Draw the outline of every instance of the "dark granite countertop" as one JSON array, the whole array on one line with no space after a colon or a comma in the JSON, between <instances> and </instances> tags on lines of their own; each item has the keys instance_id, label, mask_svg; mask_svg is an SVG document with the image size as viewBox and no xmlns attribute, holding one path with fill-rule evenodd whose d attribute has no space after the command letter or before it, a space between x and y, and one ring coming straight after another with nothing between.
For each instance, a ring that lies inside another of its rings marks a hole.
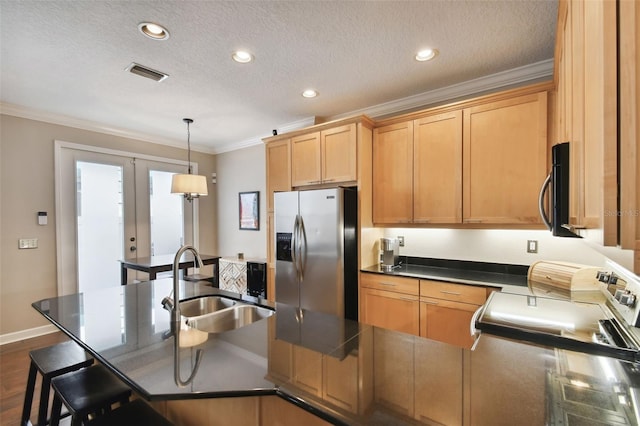
<instances>
[{"instance_id":1,"label":"dark granite countertop","mask_svg":"<svg viewBox=\"0 0 640 426\"><path fill-rule=\"evenodd\" d=\"M624 419L630 424L637 424L632 388L636 387L621 362L611 359L529 345L483 334L473 351L426 339L313 312L299 313L297 309L192 283L181 283L181 299L218 294L277 309L274 315L233 331L216 334L181 328L178 339L160 302L171 290L171 280L159 280L42 300L32 306L120 377L145 399L158 400L277 395L335 424L372 425L429 423L486 425L515 424L521 425L560 424L569 416L587 417L591 420L609 419L601 424L614 424L611 419ZM275 348L287 350L306 349L303 353L320 362L301 362L289 367L284 374L272 366L278 352ZM193 381L186 386L178 386L174 379L174 350L178 355L180 377L184 380L190 375L197 350L202 350L202 361ZM315 393L301 387L296 378L313 375L319 377L321 390ZM192 337L194 346L180 347L177 342L185 342ZM568 395L579 402L568 401Z\"/></svg>"},{"instance_id":2,"label":"dark granite countertop","mask_svg":"<svg viewBox=\"0 0 640 426\"><path fill-rule=\"evenodd\" d=\"M463 284L501 287L508 286L527 286L527 276L528 266L454 260L410 257L402 256L399 265L390 271L383 271L378 264L361 269L361 271L423 279L439 280Z\"/></svg>"}]
</instances>

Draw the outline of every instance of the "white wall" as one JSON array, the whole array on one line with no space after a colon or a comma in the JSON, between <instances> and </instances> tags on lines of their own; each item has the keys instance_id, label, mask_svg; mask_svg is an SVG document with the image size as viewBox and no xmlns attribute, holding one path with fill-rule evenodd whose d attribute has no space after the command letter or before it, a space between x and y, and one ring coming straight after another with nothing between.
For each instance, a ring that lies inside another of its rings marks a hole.
<instances>
[{"instance_id":1,"label":"white wall","mask_svg":"<svg viewBox=\"0 0 640 426\"><path fill-rule=\"evenodd\" d=\"M472 230L454 229L431 229L389 228L385 231L385 237L405 236L405 246L400 248L400 254L409 256L464 260L523 265L529 265L538 260L556 260L604 267L606 258L585 244L581 239L553 237L550 232L543 230L492 230L476 229ZM538 254L527 253L527 240L538 240Z\"/></svg>"},{"instance_id":2,"label":"white wall","mask_svg":"<svg viewBox=\"0 0 640 426\"><path fill-rule=\"evenodd\" d=\"M216 155L217 185L217 206L218 228L218 254L222 256L234 256L239 252L243 252L246 258L266 258L266 190L265 149L263 145L259 145ZM239 229L239 192L260 191L260 229L256 231Z\"/></svg>"}]
</instances>

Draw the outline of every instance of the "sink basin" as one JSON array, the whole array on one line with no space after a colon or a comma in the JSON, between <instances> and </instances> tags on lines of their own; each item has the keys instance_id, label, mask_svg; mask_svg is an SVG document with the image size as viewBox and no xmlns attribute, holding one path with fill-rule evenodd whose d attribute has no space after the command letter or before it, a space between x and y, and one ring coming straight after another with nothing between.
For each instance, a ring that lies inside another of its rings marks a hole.
<instances>
[{"instance_id":1,"label":"sink basin","mask_svg":"<svg viewBox=\"0 0 640 426\"><path fill-rule=\"evenodd\" d=\"M236 329L250 324L273 315L274 311L264 308L252 305L244 304L237 304L237 305L212 313L192 318L187 319L187 326L210 333L219 333Z\"/></svg>"},{"instance_id":2,"label":"sink basin","mask_svg":"<svg viewBox=\"0 0 640 426\"><path fill-rule=\"evenodd\" d=\"M213 313L236 305L237 301L220 296L208 296L180 302L181 315L184 317L191 318Z\"/></svg>"}]
</instances>

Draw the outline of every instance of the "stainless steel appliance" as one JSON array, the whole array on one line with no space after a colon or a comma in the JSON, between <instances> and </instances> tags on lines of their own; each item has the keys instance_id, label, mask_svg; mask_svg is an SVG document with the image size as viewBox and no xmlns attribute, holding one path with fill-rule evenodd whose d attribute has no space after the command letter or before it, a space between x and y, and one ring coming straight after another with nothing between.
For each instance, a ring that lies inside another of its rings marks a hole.
<instances>
[{"instance_id":1,"label":"stainless steel appliance","mask_svg":"<svg viewBox=\"0 0 640 426\"><path fill-rule=\"evenodd\" d=\"M571 225L569 223L569 215L570 205L569 201L570 181L570 149L569 142L557 144L552 147L552 170L544 182L540 191L539 200L539 210L543 221L554 236L565 237L576 237L580 238L580 236L573 232ZM552 188L551 193L550 213L551 217L550 219L545 210L545 194L550 184Z\"/></svg>"},{"instance_id":2,"label":"stainless steel appliance","mask_svg":"<svg viewBox=\"0 0 640 426\"><path fill-rule=\"evenodd\" d=\"M607 356L635 363L640 362L640 318L640 303L637 303L637 296L640 292L640 280L632 274L627 274L623 271L615 272L601 271L594 278L600 286L601 303L593 303L533 295L494 292L476 313L472 322L472 327L481 332L589 354Z\"/></svg>"},{"instance_id":3,"label":"stainless steel appliance","mask_svg":"<svg viewBox=\"0 0 640 426\"><path fill-rule=\"evenodd\" d=\"M527 342L554 348L554 356L548 359L546 377L547 425L601 425L620 426L636 425L637 414L640 410L640 328L640 306L636 297L640 292L640 279L622 268L617 269L612 262L608 262L608 267L612 265L614 270L601 271L594 274L593 279L598 284L600 296L598 303L573 300L573 295L568 298L543 297L532 294L514 294L494 292L474 316L472 327L484 333ZM480 336L475 344L482 345Z\"/></svg>"},{"instance_id":4,"label":"stainless steel appliance","mask_svg":"<svg viewBox=\"0 0 640 426\"><path fill-rule=\"evenodd\" d=\"M391 271L395 267L399 265L399 243L398 239L394 238L380 238L380 247L381 269L384 271Z\"/></svg>"},{"instance_id":5,"label":"stainless steel appliance","mask_svg":"<svg viewBox=\"0 0 640 426\"><path fill-rule=\"evenodd\" d=\"M266 285L266 274L267 270L266 263L253 261L247 261L247 294L256 297L267 298Z\"/></svg>"},{"instance_id":6,"label":"stainless steel appliance","mask_svg":"<svg viewBox=\"0 0 640 426\"><path fill-rule=\"evenodd\" d=\"M298 307L302 310L316 311L357 320L358 295L357 282L358 275L357 254L357 191L344 187L318 190L283 192L274 195L275 206L276 277L275 282L276 302Z\"/></svg>"}]
</instances>

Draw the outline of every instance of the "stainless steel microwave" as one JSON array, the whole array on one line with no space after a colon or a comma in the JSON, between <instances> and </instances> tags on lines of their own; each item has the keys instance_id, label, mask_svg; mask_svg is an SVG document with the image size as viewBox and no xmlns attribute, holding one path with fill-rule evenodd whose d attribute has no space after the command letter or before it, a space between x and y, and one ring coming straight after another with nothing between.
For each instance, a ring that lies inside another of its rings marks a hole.
<instances>
[{"instance_id":1,"label":"stainless steel microwave","mask_svg":"<svg viewBox=\"0 0 640 426\"><path fill-rule=\"evenodd\" d=\"M539 200L539 208L542 219L554 236L565 237L575 237L580 238L580 236L573 232L569 223L570 203L570 149L569 142L557 144L552 147L552 169L544 182L540 191ZM550 218L545 209L545 195L550 185L551 187L550 212Z\"/></svg>"}]
</instances>

